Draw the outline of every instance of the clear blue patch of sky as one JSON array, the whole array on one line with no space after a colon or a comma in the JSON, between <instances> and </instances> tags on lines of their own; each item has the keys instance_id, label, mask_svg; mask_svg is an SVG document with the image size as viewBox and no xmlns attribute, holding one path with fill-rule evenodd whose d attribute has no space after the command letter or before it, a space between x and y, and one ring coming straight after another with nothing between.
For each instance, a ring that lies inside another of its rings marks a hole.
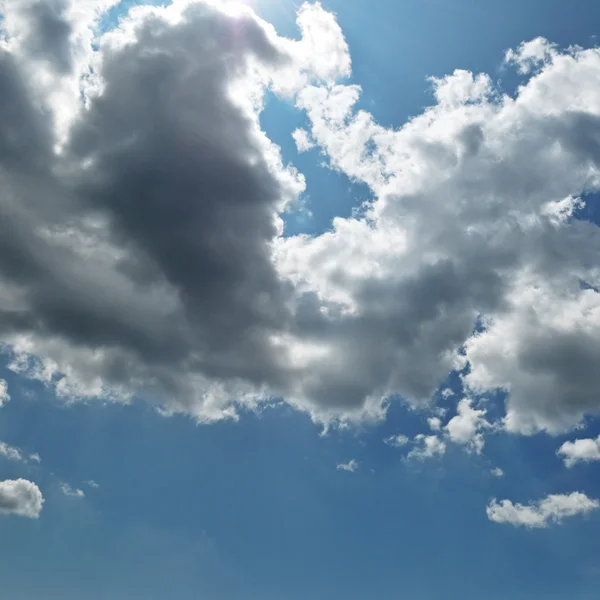
<instances>
[{"instance_id":1,"label":"clear blue patch of sky","mask_svg":"<svg viewBox=\"0 0 600 600\"><path fill-rule=\"evenodd\" d=\"M423 416L396 403L390 407L390 419L380 427L321 436L307 417L283 406L243 416L241 421L199 426L187 418L163 418L144 405L125 406L89 404L66 407L38 388L31 397L21 395L22 381L4 371L14 397L1 413L0 438L39 452L43 463L30 469L0 459L0 477L28 476L38 482L47 499L41 520L0 519L0 532L9 550L0 563L0 575L6 595L17 600L42 596L49 600L122 598L152 600L166 597L222 599L397 598L399 594L423 600L449 595L476 599L484 589L486 599L587 598L599 583L592 574L599 550L586 533L599 519L567 521L562 528L529 532L489 523L484 509L492 495L525 501L548 493L575 490L584 477L589 495L600 495L600 482L590 481L591 466L567 471L554 454L559 441L548 438L489 437L485 457L469 456L455 446L441 459L423 463L405 462L406 449L392 448L382 443L385 436L400 433L411 435L427 430ZM58 488L60 480L86 490L86 499L64 497ZM336 470L337 464L355 458L360 464L355 474ZM507 476L498 480L488 473L493 466L502 466ZM91 478L99 483L99 489L89 489L83 482ZM24 577L34 565L36 578Z\"/></svg>"}]
</instances>

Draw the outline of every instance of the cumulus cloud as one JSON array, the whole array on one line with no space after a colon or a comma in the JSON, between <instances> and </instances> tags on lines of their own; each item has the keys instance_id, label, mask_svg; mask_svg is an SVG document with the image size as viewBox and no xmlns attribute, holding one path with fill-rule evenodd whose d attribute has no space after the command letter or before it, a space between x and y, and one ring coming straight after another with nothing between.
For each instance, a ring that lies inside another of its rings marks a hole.
<instances>
[{"instance_id":1,"label":"cumulus cloud","mask_svg":"<svg viewBox=\"0 0 600 600\"><path fill-rule=\"evenodd\" d=\"M342 463L337 465L337 470L340 470L354 473L358 468L358 463L355 459L351 459L348 463Z\"/></svg>"},{"instance_id":2,"label":"cumulus cloud","mask_svg":"<svg viewBox=\"0 0 600 600\"><path fill-rule=\"evenodd\" d=\"M465 445L473 450L478 454L482 452L484 445L484 436L483 431L491 427L490 423L485 418L486 410L472 408L472 400L464 398L460 401L457 408L457 415L450 420L444 429L451 441L455 443Z\"/></svg>"},{"instance_id":3,"label":"cumulus cloud","mask_svg":"<svg viewBox=\"0 0 600 600\"><path fill-rule=\"evenodd\" d=\"M292 136L296 145L298 152L305 152L313 148L314 144L305 129L297 129L292 132Z\"/></svg>"},{"instance_id":4,"label":"cumulus cloud","mask_svg":"<svg viewBox=\"0 0 600 600\"><path fill-rule=\"evenodd\" d=\"M279 277L270 256L272 243L281 231L280 211L304 189L303 177L280 162L279 151L260 130L258 118L262 94L269 83L286 87L347 72L348 65L331 64L332 51L343 52L345 42L327 34L338 25L319 7L304 7L298 21L306 36L298 43L280 38L247 8L202 2L177 2L167 8L140 7L115 30L96 40L101 49L93 56L94 76L82 92L88 106L76 112L59 154L55 149L59 137L46 115L54 106L37 107L37 83L23 65L29 57L15 40L2 53L5 127L9 144L3 151L3 215L0 334L14 353L12 369L47 382L62 396L128 399L137 394L207 420L234 415L233 402L255 402L266 395L265 389L285 391L288 379L296 375L288 338L293 340L289 285ZM37 18L25 7L19 9L19 23ZM8 28L9 43L19 32ZM8 135L17 122L23 131Z\"/></svg>"},{"instance_id":5,"label":"cumulus cloud","mask_svg":"<svg viewBox=\"0 0 600 600\"><path fill-rule=\"evenodd\" d=\"M540 501L526 505L514 504L509 500L503 500L499 502L492 500L487 508L487 514L489 519L497 523L508 524L530 528L545 528L551 523L561 523L564 518L587 514L600 508L600 504L598 500L588 498L583 492L573 492L567 495L551 495Z\"/></svg>"},{"instance_id":6,"label":"cumulus cloud","mask_svg":"<svg viewBox=\"0 0 600 600\"><path fill-rule=\"evenodd\" d=\"M557 453L563 459L565 464L568 468L572 467L578 463L587 462L600 461L600 436L595 439L577 439L574 441L568 441L562 444Z\"/></svg>"},{"instance_id":7,"label":"cumulus cloud","mask_svg":"<svg viewBox=\"0 0 600 600\"><path fill-rule=\"evenodd\" d=\"M504 477L505 473L504 472L501 468L497 467L491 470L491 474L495 477L500 478Z\"/></svg>"},{"instance_id":8,"label":"cumulus cloud","mask_svg":"<svg viewBox=\"0 0 600 600\"><path fill-rule=\"evenodd\" d=\"M425 460L437 457L441 457L445 454L447 447L445 442L439 437L435 435L428 435L420 434L415 437L416 447L411 450L407 456L408 459Z\"/></svg>"},{"instance_id":9,"label":"cumulus cloud","mask_svg":"<svg viewBox=\"0 0 600 600\"><path fill-rule=\"evenodd\" d=\"M432 431L440 431L442 426L442 422L440 418L438 417L432 417L427 419L427 422L429 426Z\"/></svg>"},{"instance_id":10,"label":"cumulus cloud","mask_svg":"<svg viewBox=\"0 0 600 600\"><path fill-rule=\"evenodd\" d=\"M323 306L339 317L340 330L361 331L363 383L371 376L367 390L380 396L394 392L417 404L426 402L451 370L468 366L462 382L473 397L497 390L507 392L506 428L523 433L564 431L580 421L586 413L598 411L597 340L600 310L595 256L600 239L597 225L574 217L589 193L598 190L600 175L595 133L600 123L600 99L591 74L600 74L600 50L573 49L562 53L547 43L542 54L529 47L519 49L521 60L538 60L538 68L512 98L501 94L488 76L459 70L433 81L436 104L397 130L382 128L366 111L353 109L361 93L357 86L307 87L298 94L298 106L306 111L311 121L310 135L329 157L331 166L369 185L377 198L367 207L365 219L335 219L332 231L320 237L282 240L282 269L321 297ZM355 372L350 351L346 363Z\"/></svg>"},{"instance_id":11,"label":"cumulus cloud","mask_svg":"<svg viewBox=\"0 0 600 600\"><path fill-rule=\"evenodd\" d=\"M66 398L146 399L167 412L184 412L204 421L236 416L236 408L280 397L324 423L383 418L389 397L399 396L415 406L428 405L450 373L468 366L462 379L470 398L498 389L507 393L505 426L513 432L563 431L598 410L600 309L599 228L576 217L589 193L600 190L600 92L594 83L600 75L600 49L562 51L542 39L520 46L505 58L528 77L514 98L503 95L489 76L460 70L433 80L434 104L400 128L386 129L364 110L355 110L361 87L343 82L351 73L351 53L334 16L319 5L303 5L298 12L299 40L284 39L247 7L206 0L177 0L168 7L137 7L114 29L95 39L94 24L112 0L12 0L3 4L0 62L0 338L12 354L12 369L40 380ZM282 212L304 192L304 176L286 164L259 125L265 90L290 98L308 118L307 128L293 133L300 150L314 144L332 167L369 186L374 198L358 216L335 219L330 231L314 236L283 237ZM485 419L480 410L464 404L444 435L480 452ZM423 452L446 445L434 435L420 440Z\"/></svg>"},{"instance_id":12,"label":"cumulus cloud","mask_svg":"<svg viewBox=\"0 0 600 600\"><path fill-rule=\"evenodd\" d=\"M36 484L25 479L11 480L0 481L0 515L13 515L37 519L41 512L44 501L41 491Z\"/></svg>"},{"instance_id":13,"label":"cumulus cloud","mask_svg":"<svg viewBox=\"0 0 600 600\"><path fill-rule=\"evenodd\" d=\"M550 62L556 53L556 47L543 37L538 37L533 40L521 43L517 49L509 49L505 56L505 63L508 65L516 65L519 72L525 75L546 62Z\"/></svg>"}]
</instances>

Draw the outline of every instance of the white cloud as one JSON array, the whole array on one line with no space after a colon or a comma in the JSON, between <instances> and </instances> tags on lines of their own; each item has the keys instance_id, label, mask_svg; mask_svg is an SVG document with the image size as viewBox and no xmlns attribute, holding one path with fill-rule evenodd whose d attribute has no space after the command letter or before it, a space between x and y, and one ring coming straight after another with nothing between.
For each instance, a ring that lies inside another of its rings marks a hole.
<instances>
[{"instance_id":1,"label":"white cloud","mask_svg":"<svg viewBox=\"0 0 600 600\"><path fill-rule=\"evenodd\" d=\"M549 61L557 55L555 46L542 37L538 37L530 41L521 43L516 50L509 49L505 56L505 63L509 65L513 64L517 66L518 70L521 74L527 74L544 63Z\"/></svg>"},{"instance_id":2,"label":"white cloud","mask_svg":"<svg viewBox=\"0 0 600 600\"><path fill-rule=\"evenodd\" d=\"M13 515L31 518L38 518L41 512L44 501L41 491L35 483L22 479L10 480L0 481L0 514L5 515Z\"/></svg>"},{"instance_id":3,"label":"white cloud","mask_svg":"<svg viewBox=\"0 0 600 600\"><path fill-rule=\"evenodd\" d=\"M309 134L303 129L297 129L292 132L292 136L296 145L298 152L305 152L313 148L314 144L310 138Z\"/></svg>"},{"instance_id":4,"label":"white cloud","mask_svg":"<svg viewBox=\"0 0 600 600\"><path fill-rule=\"evenodd\" d=\"M6 458L13 461L26 461L21 451L17 448L0 441L0 454Z\"/></svg>"},{"instance_id":5,"label":"white cloud","mask_svg":"<svg viewBox=\"0 0 600 600\"><path fill-rule=\"evenodd\" d=\"M440 106L456 108L462 107L468 102L474 102L486 100L492 91L492 82L488 75L482 74L475 76L469 71L461 70L456 70L453 74L442 78L433 77L429 79L433 83L434 89L434 94Z\"/></svg>"},{"instance_id":6,"label":"white cloud","mask_svg":"<svg viewBox=\"0 0 600 600\"><path fill-rule=\"evenodd\" d=\"M564 442L556 453L563 458L565 465L569 468L580 462L585 462L600 461L600 436L595 439L577 439L572 442L570 441Z\"/></svg>"},{"instance_id":7,"label":"white cloud","mask_svg":"<svg viewBox=\"0 0 600 600\"><path fill-rule=\"evenodd\" d=\"M88 480L86 483L88 486L94 489L98 489L100 486L98 483L93 480Z\"/></svg>"},{"instance_id":8,"label":"white cloud","mask_svg":"<svg viewBox=\"0 0 600 600\"><path fill-rule=\"evenodd\" d=\"M444 455L446 451L446 443L436 435L427 436L420 434L415 437L415 441L418 445L410 451L407 457L408 459L423 460L439 457Z\"/></svg>"},{"instance_id":9,"label":"white cloud","mask_svg":"<svg viewBox=\"0 0 600 600\"><path fill-rule=\"evenodd\" d=\"M444 429L451 441L455 443L465 445L472 449L479 454L482 452L484 445L484 438L483 431L491 427L490 423L485 418L486 410L482 409L473 409L471 399L464 398L459 403L457 409L457 415L450 420Z\"/></svg>"},{"instance_id":10,"label":"white cloud","mask_svg":"<svg viewBox=\"0 0 600 600\"><path fill-rule=\"evenodd\" d=\"M14 446L12 446L4 442L0 441L0 456L2 456L9 460L19 462L25 462L29 461L35 463L41 463L41 457L36 453L32 453L27 456L23 454L22 450Z\"/></svg>"},{"instance_id":11,"label":"white cloud","mask_svg":"<svg viewBox=\"0 0 600 600\"><path fill-rule=\"evenodd\" d=\"M397 447L401 447L406 445L411 441L407 436L402 434L397 434L399 435L394 435L384 439L384 443L390 446Z\"/></svg>"},{"instance_id":12,"label":"white cloud","mask_svg":"<svg viewBox=\"0 0 600 600\"><path fill-rule=\"evenodd\" d=\"M336 466L337 470L340 470L354 473L358 468L359 464L358 463L354 458L347 463L341 463Z\"/></svg>"},{"instance_id":13,"label":"white cloud","mask_svg":"<svg viewBox=\"0 0 600 600\"><path fill-rule=\"evenodd\" d=\"M505 473L504 472L501 468L497 467L491 470L491 474L495 477L499 478L504 477Z\"/></svg>"},{"instance_id":14,"label":"white cloud","mask_svg":"<svg viewBox=\"0 0 600 600\"><path fill-rule=\"evenodd\" d=\"M432 417L427 419L427 422L429 426L432 431L440 431L442 426L442 422L440 418L438 417Z\"/></svg>"},{"instance_id":15,"label":"white cloud","mask_svg":"<svg viewBox=\"0 0 600 600\"><path fill-rule=\"evenodd\" d=\"M600 166L590 132L600 126L600 94L592 82L600 70L600 51L595 49L540 54L530 45L519 50L524 59L548 56L513 99L499 94L489 78L460 71L435 81L437 104L395 131L378 126L369 113L352 109L361 91L355 86L311 87L300 92L297 103L310 116L312 139L325 151L333 167L369 185L376 196L364 220L336 219L332 232L319 237L284 240L280 269L320 296L324 308L346 315L353 331L369 322L369 355L374 357L369 387L375 394L396 393L417 404L424 402L452 369L471 364L463 383L474 396L499 389L509 392L506 423L508 430L528 433L539 430L560 431L575 425L585 413L599 411L596 340L600 331L600 294L579 284L583 280L594 286L600 277L593 258L600 248L599 228L591 223L568 218L585 193L600 189ZM482 317L483 330L472 336L477 319ZM385 355L397 357L385 370ZM465 356L454 352L464 343ZM381 316L382 328L373 327Z\"/></svg>"},{"instance_id":16,"label":"white cloud","mask_svg":"<svg viewBox=\"0 0 600 600\"><path fill-rule=\"evenodd\" d=\"M8 390L8 386L6 381L2 379L0 379L0 407L1 407L9 401L10 401L10 396Z\"/></svg>"},{"instance_id":17,"label":"white cloud","mask_svg":"<svg viewBox=\"0 0 600 600\"><path fill-rule=\"evenodd\" d=\"M67 496L73 497L84 498L86 494L80 489L73 488L66 483L62 483L60 486L62 493Z\"/></svg>"},{"instance_id":18,"label":"white cloud","mask_svg":"<svg viewBox=\"0 0 600 600\"><path fill-rule=\"evenodd\" d=\"M498 523L508 524L530 528L545 528L551 523L561 523L564 518L587 514L600 508L600 501L588 498L583 492L573 492L567 495L551 495L540 501L528 505L514 504L508 500L503 500L499 502L492 500L487 508L487 514L489 519Z\"/></svg>"}]
</instances>

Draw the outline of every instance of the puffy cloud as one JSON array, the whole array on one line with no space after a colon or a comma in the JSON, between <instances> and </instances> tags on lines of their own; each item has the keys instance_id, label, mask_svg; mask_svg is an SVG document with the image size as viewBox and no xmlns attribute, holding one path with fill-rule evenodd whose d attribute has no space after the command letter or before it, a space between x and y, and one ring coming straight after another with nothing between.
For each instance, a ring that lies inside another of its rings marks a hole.
<instances>
[{"instance_id":1,"label":"puffy cloud","mask_svg":"<svg viewBox=\"0 0 600 600\"><path fill-rule=\"evenodd\" d=\"M254 403L269 395L282 395L298 375L296 357L314 346L294 333L295 323L290 284L280 277L271 258L271 246L281 230L280 211L304 189L303 177L282 165L278 150L260 130L258 116L265 85L295 85L347 73L350 63L333 17L318 7L303 7L298 16L303 38L299 43L280 38L247 8L201 1L177 2L167 8L140 7L116 29L96 41L101 47L93 58L94 77L84 90L88 106L77 111L57 153L58 131L38 107L36 82L22 66L26 55L17 31L9 30L9 43L0 60L4 94L2 169L2 255L0 267L1 337L14 351L13 369L51 384L61 396L125 399L140 395L165 406L165 410L190 412L204 421L234 415L234 402ZM35 17L26 6L19 14L31 24Z\"/></svg>"},{"instance_id":2,"label":"puffy cloud","mask_svg":"<svg viewBox=\"0 0 600 600\"><path fill-rule=\"evenodd\" d=\"M567 430L589 413L598 412L600 308L599 228L576 217L588 194L600 189L600 49L560 51L542 39L508 53L506 61L530 76L513 98L502 95L489 76L460 70L432 81L435 104L398 129L383 128L365 110L355 110L361 87L340 82L352 70L349 49L334 16L318 5L305 5L298 11L299 40L284 39L248 8L223 2L178 0L168 7L138 7L115 29L94 40L93 26L107 2L55 0L3 4L5 42L0 50L0 189L0 338L13 352L12 368L54 387L58 395L126 400L142 396L168 412L182 411L204 421L235 416L236 408L280 396L324 423L382 418L389 397L400 396L415 406L428 405L450 373L461 369L469 398L500 389L507 393L505 427L523 433ZM310 120L306 130L294 132L299 149L314 143L334 168L369 186L374 196L358 217L336 219L323 235L283 237L281 214L304 190L304 176L282 162L279 150L261 130L259 117L266 88L291 97ZM480 451L485 420L479 410L464 404L445 435ZM423 453L446 445L431 435L420 440Z\"/></svg>"},{"instance_id":3,"label":"puffy cloud","mask_svg":"<svg viewBox=\"0 0 600 600\"><path fill-rule=\"evenodd\" d=\"M556 453L563 458L565 465L569 468L580 462L585 462L600 461L600 436L595 439L577 439L574 441L568 441L562 444Z\"/></svg>"},{"instance_id":4,"label":"puffy cloud","mask_svg":"<svg viewBox=\"0 0 600 600\"><path fill-rule=\"evenodd\" d=\"M348 463L342 463L337 465L335 469L354 473L358 468L359 464L358 463L355 459L351 459Z\"/></svg>"},{"instance_id":5,"label":"puffy cloud","mask_svg":"<svg viewBox=\"0 0 600 600\"><path fill-rule=\"evenodd\" d=\"M600 501L588 498L583 492L573 492L567 495L550 495L541 501L527 505L514 504L509 500L503 500L499 502L492 500L487 508L488 518L494 522L530 528L545 528L551 523L560 523L564 518L587 514L600 508Z\"/></svg>"},{"instance_id":6,"label":"puffy cloud","mask_svg":"<svg viewBox=\"0 0 600 600\"><path fill-rule=\"evenodd\" d=\"M98 489L100 486L98 483L93 480L88 480L86 483L88 486L94 489Z\"/></svg>"},{"instance_id":7,"label":"puffy cloud","mask_svg":"<svg viewBox=\"0 0 600 600\"><path fill-rule=\"evenodd\" d=\"M292 136L296 145L298 152L305 152L313 148L314 144L310 138L306 130L299 128L292 132Z\"/></svg>"},{"instance_id":8,"label":"puffy cloud","mask_svg":"<svg viewBox=\"0 0 600 600\"><path fill-rule=\"evenodd\" d=\"M464 397L459 403L457 409L457 415L450 420L444 429L451 441L467 446L479 454L482 452L484 445L484 438L483 431L491 427L490 423L485 418L486 410L482 409L477 410L472 407L472 401Z\"/></svg>"},{"instance_id":9,"label":"puffy cloud","mask_svg":"<svg viewBox=\"0 0 600 600\"><path fill-rule=\"evenodd\" d=\"M497 467L491 470L491 474L495 477L500 478L504 477L505 473L504 472L501 468Z\"/></svg>"},{"instance_id":10,"label":"puffy cloud","mask_svg":"<svg viewBox=\"0 0 600 600\"><path fill-rule=\"evenodd\" d=\"M63 494L70 497L85 498L85 493L80 489L72 488L68 483L63 483L59 486Z\"/></svg>"},{"instance_id":11,"label":"puffy cloud","mask_svg":"<svg viewBox=\"0 0 600 600\"><path fill-rule=\"evenodd\" d=\"M431 417L427 419L427 422L429 426L432 431L440 431L442 426L442 422L440 418L438 417Z\"/></svg>"},{"instance_id":12,"label":"puffy cloud","mask_svg":"<svg viewBox=\"0 0 600 600\"><path fill-rule=\"evenodd\" d=\"M310 137L328 155L331 166L370 186L376 199L365 207L365 219L335 219L332 231L320 236L288 239L281 241L281 269L307 290L315 291L328 314L335 315L340 337L352 330L364 353L360 362L342 343L335 354L353 372L360 367L367 397L397 393L417 405L428 401L451 370L468 366L462 381L471 397L498 390L507 392L506 428L523 433L545 430L554 433L573 427L587 413L598 412L598 345L600 305L596 259L600 239L597 225L575 218L588 194L599 189L600 93L593 82L600 76L600 49L536 52L531 45L519 50L522 61L544 58L513 99L496 90L489 77L460 71L433 82L437 103L398 129L381 128L366 111L353 109L361 90L355 86L307 87L298 96L298 104L311 118Z\"/></svg>"},{"instance_id":13,"label":"puffy cloud","mask_svg":"<svg viewBox=\"0 0 600 600\"><path fill-rule=\"evenodd\" d=\"M415 437L416 447L411 450L407 456L408 459L423 460L439 457L444 455L447 447L445 442L442 439L435 435L428 435L420 434Z\"/></svg>"},{"instance_id":14,"label":"puffy cloud","mask_svg":"<svg viewBox=\"0 0 600 600\"><path fill-rule=\"evenodd\" d=\"M538 37L530 41L521 43L517 49L509 49L505 56L505 63L509 65L513 64L517 66L519 73L523 74L527 74L544 63L552 60L556 55L556 47L543 37Z\"/></svg>"},{"instance_id":15,"label":"puffy cloud","mask_svg":"<svg viewBox=\"0 0 600 600\"><path fill-rule=\"evenodd\" d=\"M36 484L24 479L10 480L0 481L0 514L5 515L13 515L37 519L41 512L44 501L41 491Z\"/></svg>"}]
</instances>

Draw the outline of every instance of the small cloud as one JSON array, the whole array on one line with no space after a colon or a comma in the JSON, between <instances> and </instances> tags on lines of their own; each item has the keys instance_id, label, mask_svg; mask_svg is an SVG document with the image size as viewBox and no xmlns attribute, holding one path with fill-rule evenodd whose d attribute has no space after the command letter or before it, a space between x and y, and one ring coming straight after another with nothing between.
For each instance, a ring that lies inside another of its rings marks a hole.
<instances>
[{"instance_id":1,"label":"small cloud","mask_svg":"<svg viewBox=\"0 0 600 600\"><path fill-rule=\"evenodd\" d=\"M501 468L497 467L491 470L491 474L495 477L499 478L504 477L505 473L504 472Z\"/></svg>"},{"instance_id":2,"label":"small cloud","mask_svg":"<svg viewBox=\"0 0 600 600\"><path fill-rule=\"evenodd\" d=\"M100 486L98 483L93 480L88 480L85 484L94 489L98 489Z\"/></svg>"},{"instance_id":3,"label":"small cloud","mask_svg":"<svg viewBox=\"0 0 600 600\"><path fill-rule=\"evenodd\" d=\"M566 467L570 468L579 463L588 462L600 461L600 436L595 439L577 439L572 442L564 442L557 452L558 455L562 457Z\"/></svg>"},{"instance_id":4,"label":"small cloud","mask_svg":"<svg viewBox=\"0 0 600 600\"><path fill-rule=\"evenodd\" d=\"M71 497L85 498L85 493L80 489L75 489L65 483L60 484L60 488L64 495Z\"/></svg>"},{"instance_id":5,"label":"small cloud","mask_svg":"<svg viewBox=\"0 0 600 600\"><path fill-rule=\"evenodd\" d=\"M415 437L415 441L419 443L420 445L412 450L408 455L408 459L424 460L436 457L439 457L444 455L446 451L446 446L445 442L435 435L426 436L422 434L420 434Z\"/></svg>"},{"instance_id":6,"label":"small cloud","mask_svg":"<svg viewBox=\"0 0 600 600\"><path fill-rule=\"evenodd\" d=\"M442 422L440 418L436 417L432 417L427 419L428 424L431 430L434 431L439 431L441 430Z\"/></svg>"},{"instance_id":7,"label":"small cloud","mask_svg":"<svg viewBox=\"0 0 600 600\"><path fill-rule=\"evenodd\" d=\"M492 521L503 524L509 524L517 527L522 526L528 528L545 528L551 523L561 523L564 518L587 514L600 508L600 504L598 500L588 498L583 492L573 492L567 495L558 494L549 496L539 502L531 502L527 505L514 504L509 500L503 500L498 503L495 499L491 501L486 510L488 518Z\"/></svg>"},{"instance_id":8,"label":"small cloud","mask_svg":"<svg viewBox=\"0 0 600 600\"><path fill-rule=\"evenodd\" d=\"M38 453L34 453L30 454L26 457L20 449L0 441L0 455L9 460L19 462L28 462L41 463L41 458Z\"/></svg>"},{"instance_id":9,"label":"small cloud","mask_svg":"<svg viewBox=\"0 0 600 600\"><path fill-rule=\"evenodd\" d=\"M311 138L306 130L299 128L292 132L292 136L296 145L298 152L302 153L314 148L315 145Z\"/></svg>"},{"instance_id":10,"label":"small cloud","mask_svg":"<svg viewBox=\"0 0 600 600\"><path fill-rule=\"evenodd\" d=\"M10 396L8 392L8 386L6 381L2 379L0 379L0 407L4 406L6 403L10 401Z\"/></svg>"},{"instance_id":11,"label":"small cloud","mask_svg":"<svg viewBox=\"0 0 600 600\"><path fill-rule=\"evenodd\" d=\"M355 472L358 468L358 463L354 458L347 463L346 464L342 463L337 465L337 470L345 471L350 472Z\"/></svg>"},{"instance_id":12,"label":"small cloud","mask_svg":"<svg viewBox=\"0 0 600 600\"><path fill-rule=\"evenodd\" d=\"M14 461L24 462L25 459L21 451L17 448L9 445L3 442L0 442L0 455L3 456L9 460Z\"/></svg>"},{"instance_id":13,"label":"small cloud","mask_svg":"<svg viewBox=\"0 0 600 600\"><path fill-rule=\"evenodd\" d=\"M36 484L30 481L22 479L10 480L0 481L0 514L20 516L34 519L38 518L41 512L44 501L41 491Z\"/></svg>"},{"instance_id":14,"label":"small cloud","mask_svg":"<svg viewBox=\"0 0 600 600\"><path fill-rule=\"evenodd\" d=\"M464 398L459 402L457 410L457 415L450 420L445 428L449 438L452 442L466 446L474 451L478 454L481 454L485 443L483 434L483 430L491 428L491 424L485 419L486 410L478 410L472 407L472 403L470 399Z\"/></svg>"},{"instance_id":15,"label":"small cloud","mask_svg":"<svg viewBox=\"0 0 600 600\"><path fill-rule=\"evenodd\" d=\"M407 436L402 434L397 435L388 437L389 438L384 439L384 443L390 446L395 447L401 447L406 445L411 441Z\"/></svg>"},{"instance_id":16,"label":"small cloud","mask_svg":"<svg viewBox=\"0 0 600 600\"><path fill-rule=\"evenodd\" d=\"M443 399L447 399L454 394L453 390L449 388L444 388L446 389L442 390L441 395Z\"/></svg>"}]
</instances>

